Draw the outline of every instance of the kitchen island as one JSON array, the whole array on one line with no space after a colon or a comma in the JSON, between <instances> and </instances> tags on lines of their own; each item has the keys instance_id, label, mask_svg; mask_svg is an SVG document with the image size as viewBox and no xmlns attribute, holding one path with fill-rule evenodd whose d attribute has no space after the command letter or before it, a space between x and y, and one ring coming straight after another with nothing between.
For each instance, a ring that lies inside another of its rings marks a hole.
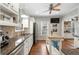
<instances>
[{"instance_id":1,"label":"kitchen island","mask_svg":"<svg viewBox=\"0 0 79 59\"><path fill-rule=\"evenodd\" d=\"M62 49L62 42L64 40L64 37L56 34L51 35L48 37L48 40L49 40L49 49L50 51L49 51L49 54L52 54L56 50L59 55L59 52L61 52L61 49ZM55 50L52 49L55 49ZM54 42L56 42L54 43ZM52 47L54 47L52 48ZM58 46L57 46L58 45ZM53 51L52 51L53 50Z\"/></svg>"}]
</instances>

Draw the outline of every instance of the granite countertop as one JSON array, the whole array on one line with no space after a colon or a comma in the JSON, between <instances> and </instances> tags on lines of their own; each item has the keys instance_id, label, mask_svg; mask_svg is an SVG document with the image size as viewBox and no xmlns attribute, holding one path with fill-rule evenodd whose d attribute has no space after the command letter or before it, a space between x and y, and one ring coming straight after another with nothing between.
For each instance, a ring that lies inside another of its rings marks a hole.
<instances>
[{"instance_id":1,"label":"granite countertop","mask_svg":"<svg viewBox=\"0 0 79 59\"><path fill-rule=\"evenodd\" d=\"M30 35L21 36L10 39L9 40L9 44L2 48L1 49L1 54L4 55L8 55L13 51L21 44L30 36L33 34L28 34Z\"/></svg>"}]
</instances>

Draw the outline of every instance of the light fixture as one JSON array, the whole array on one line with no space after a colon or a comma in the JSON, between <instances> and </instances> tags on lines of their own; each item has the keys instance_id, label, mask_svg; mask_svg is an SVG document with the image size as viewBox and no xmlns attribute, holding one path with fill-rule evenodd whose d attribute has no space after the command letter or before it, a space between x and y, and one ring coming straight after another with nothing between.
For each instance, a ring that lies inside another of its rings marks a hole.
<instances>
[{"instance_id":1,"label":"light fixture","mask_svg":"<svg viewBox=\"0 0 79 59\"><path fill-rule=\"evenodd\" d=\"M23 15L20 16L23 18L28 18L28 16L23 14Z\"/></svg>"}]
</instances>

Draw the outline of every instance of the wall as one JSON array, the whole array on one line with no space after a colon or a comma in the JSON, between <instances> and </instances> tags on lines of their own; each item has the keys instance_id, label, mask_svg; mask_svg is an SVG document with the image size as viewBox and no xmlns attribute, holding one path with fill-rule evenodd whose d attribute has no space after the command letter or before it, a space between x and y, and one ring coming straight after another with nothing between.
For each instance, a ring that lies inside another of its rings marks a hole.
<instances>
[{"instance_id":1,"label":"wall","mask_svg":"<svg viewBox=\"0 0 79 59\"><path fill-rule=\"evenodd\" d=\"M63 27L62 22L63 21L62 18L60 18L59 30L59 35L62 35L63 30L62 29L62 25Z\"/></svg>"},{"instance_id":2,"label":"wall","mask_svg":"<svg viewBox=\"0 0 79 59\"><path fill-rule=\"evenodd\" d=\"M74 10L70 10L72 11L68 13L63 16L62 21L62 34L64 37L64 21L66 21L67 19L67 21L74 18L74 17L79 15L79 8L75 8ZM68 34L68 37L73 37L73 35L72 34ZM66 33L66 35L67 35L67 34Z\"/></svg>"},{"instance_id":3,"label":"wall","mask_svg":"<svg viewBox=\"0 0 79 59\"><path fill-rule=\"evenodd\" d=\"M8 32L9 37L11 38L15 37L20 36L22 32L15 32L15 27L6 26L2 26L3 33L4 32Z\"/></svg>"},{"instance_id":4,"label":"wall","mask_svg":"<svg viewBox=\"0 0 79 59\"><path fill-rule=\"evenodd\" d=\"M51 30L50 23L50 17L35 17L36 23L37 23L36 30L36 34L37 40L44 40L45 38L44 39L40 39L40 38L45 36L41 35L42 30L41 26L44 25L44 22L46 22L48 27L47 32L46 38L47 37L50 35L50 28ZM59 28L58 28L60 36L61 34L62 23L61 22L62 20L60 18ZM41 24L42 22L42 25Z\"/></svg>"},{"instance_id":5,"label":"wall","mask_svg":"<svg viewBox=\"0 0 79 59\"><path fill-rule=\"evenodd\" d=\"M14 32L15 33L14 29L16 28L14 27L2 26L3 33L4 32L8 32L9 36L9 37L13 37Z\"/></svg>"}]
</instances>

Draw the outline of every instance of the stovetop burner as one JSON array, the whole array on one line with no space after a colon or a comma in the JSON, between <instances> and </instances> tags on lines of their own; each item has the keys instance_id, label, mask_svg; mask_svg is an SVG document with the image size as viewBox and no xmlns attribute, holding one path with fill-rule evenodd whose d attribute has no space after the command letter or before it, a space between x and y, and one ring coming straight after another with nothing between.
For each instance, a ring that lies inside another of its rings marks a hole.
<instances>
[{"instance_id":1,"label":"stovetop burner","mask_svg":"<svg viewBox=\"0 0 79 59\"><path fill-rule=\"evenodd\" d=\"M0 32L1 33L0 36L0 48L1 48L9 44L9 37L7 31L6 33Z\"/></svg>"},{"instance_id":2,"label":"stovetop burner","mask_svg":"<svg viewBox=\"0 0 79 59\"><path fill-rule=\"evenodd\" d=\"M10 43L7 41L3 41L5 42L1 42L0 47L0 48L4 48L3 47L8 45Z\"/></svg>"}]
</instances>

